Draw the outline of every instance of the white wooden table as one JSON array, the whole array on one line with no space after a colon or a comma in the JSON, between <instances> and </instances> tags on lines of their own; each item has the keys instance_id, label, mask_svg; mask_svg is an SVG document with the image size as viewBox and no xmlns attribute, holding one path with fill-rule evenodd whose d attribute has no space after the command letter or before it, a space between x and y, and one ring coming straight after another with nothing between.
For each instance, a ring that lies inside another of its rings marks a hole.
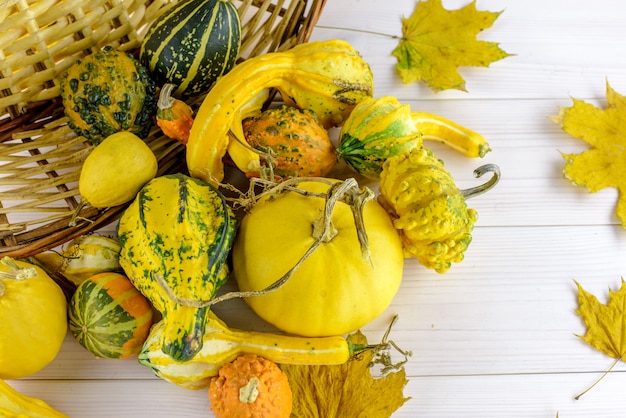
<instances>
[{"instance_id":1,"label":"white wooden table","mask_svg":"<svg viewBox=\"0 0 626 418\"><path fill-rule=\"evenodd\" d=\"M502 48L514 55L485 68L461 68L468 92L448 91L435 94L421 84L403 85L394 70L395 58L390 55L398 40L362 31L401 35L401 16L411 14L416 0L329 0L312 39L342 38L351 42L371 65L375 76L376 96L394 95L415 109L440 114L486 135L493 149L482 161L469 159L440 146L431 145L463 189L480 183L471 175L474 168L483 163L499 164L503 178L494 190L469 202L480 214L465 260L442 276L408 260L403 284L388 312L363 329L370 339L380 338L392 314L400 314L391 336L400 346L414 353L406 367L409 381L404 393L412 398L393 416L402 417L534 417L605 417L626 417L626 367L622 362L597 386L579 400L572 399L609 368L613 360L590 348L575 335L585 331L576 310L576 280L605 302L609 287L616 289L626 271L626 232L613 214L618 192L608 189L592 195L562 178L563 152L581 152L587 145L565 133L548 117L557 114L560 106L570 106L572 97L604 106L607 79L615 90L626 95L626 4L621 0L476 0L478 10L504 11L491 29L480 34L480 39L499 42ZM72 417L211 417L206 391L187 391L157 378L134 361L96 360L68 336L60 354L48 367L33 377L9 383L26 394L39 397ZM239 302L227 303L215 309L232 327L265 329ZM446 8L464 7L468 0L445 0Z\"/></svg>"}]
</instances>

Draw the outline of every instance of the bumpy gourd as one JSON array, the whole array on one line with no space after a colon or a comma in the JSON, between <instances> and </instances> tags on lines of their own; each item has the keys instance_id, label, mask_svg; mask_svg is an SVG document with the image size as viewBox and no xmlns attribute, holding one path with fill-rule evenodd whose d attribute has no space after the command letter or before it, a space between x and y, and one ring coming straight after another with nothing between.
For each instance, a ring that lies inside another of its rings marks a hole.
<instances>
[{"instance_id":1,"label":"bumpy gourd","mask_svg":"<svg viewBox=\"0 0 626 418\"><path fill-rule=\"evenodd\" d=\"M145 67L127 53L115 50L111 47L106 47L102 50L82 58L69 67L60 80L61 96L65 113L69 120L68 125L79 135L85 136L93 144L97 144L110 135L122 131L132 132L141 138L146 138L153 124L157 101L155 83L150 77Z\"/></svg>"},{"instance_id":2,"label":"bumpy gourd","mask_svg":"<svg viewBox=\"0 0 626 418\"><path fill-rule=\"evenodd\" d=\"M272 166L272 174L281 178L301 176L327 176L336 164L335 148L326 129L320 125L315 114L311 111L284 105L279 107L269 109L256 116L248 118L243 121L243 128L246 141L253 147L264 153L271 153L272 158L265 157L264 166ZM260 172L250 172L248 176L260 176Z\"/></svg>"},{"instance_id":3,"label":"bumpy gourd","mask_svg":"<svg viewBox=\"0 0 626 418\"><path fill-rule=\"evenodd\" d=\"M183 361L192 358L202 347L204 331L209 308L200 304L212 299L216 291L225 281L228 275L227 259L237 227L237 220L220 192L209 184L182 174L174 174L157 177L145 185L120 218L117 231L121 247L120 263L134 286L143 294L164 317L164 329L161 341L162 351L174 359Z\"/></svg>"},{"instance_id":4,"label":"bumpy gourd","mask_svg":"<svg viewBox=\"0 0 626 418\"><path fill-rule=\"evenodd\" d=\"M219 370L219 375L212 380L208 392L211 410L217 418L251 418L260 417L289 418L292 410L292 393L287 375L281 370L277 364L267 359L251 354L246 354L225 365Z\"/></svg>"},{"instance_id":5,"label":"bumpy gourd","mask_svg":"<svg viewBox=\"0 0 626 418\"><path fill-rule=\"evenodd\" d=\"M373 76L369 66L347 41L331 40L304 43L283 52L273 52L245 60L217 81L203 101L193 124L187 146L187 164L192 176L206 181L219 182L224 176L222 159L227 152L236 165L244 172L257 171L260 164L259 154L245 147L245 141L242 130L242 109L272 87L278 90L286 104L300 108L314 111L323 127L337 126L343 123L357 103L373 94ZM231 134L239 139L232 141Z\"/></svg>"},{"instance_id":6,"label":"bumpy gourd","mask_svg":"<svg viewBox=\"0 0 626 418\"><path fill-rule=\"evenodd\" d=\"M403 153L386 160L380 178L380 191L379 200L392 216L394 225L401 234L404 250L407 257L415 257L423 265L440 273L446 272L453 262L461 262L472 239L471 233L478 216L476 211L467 207L465 199L441 161L430 150L422 148Z\"/></svg>"},{"instance_id":7,"label":"bumpy gourd","mask_svg":"<svg viewBox=\"0 0 626 418\"><path fill-rule=\"evenodd\" d=\"M200 389L209 386L211 378L217 375L221 367L246 353L259 355L280 364L307 364L311 365L332 364L343 364L356 352L363 348L352 344L340 336L331 337L309 338L262 332L240 330L229 328L213 311L208 311L201 350L188 361L176 361L162 351L161 341L165 326L164 321L160 321L152 327L150 334L138 356L139 363L151 369L158 377L187 389Z\"/></svg>"}]
</instances>

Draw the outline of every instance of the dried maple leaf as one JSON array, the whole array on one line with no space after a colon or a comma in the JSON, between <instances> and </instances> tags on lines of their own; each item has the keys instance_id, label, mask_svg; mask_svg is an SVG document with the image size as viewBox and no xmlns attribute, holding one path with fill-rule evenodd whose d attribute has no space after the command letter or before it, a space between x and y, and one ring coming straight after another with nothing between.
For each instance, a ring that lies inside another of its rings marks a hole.
<instances>
[{"instance_id":1,"label":"dried maple leaf","mask_svg":"<svg viewBox=\"0 0 626 418\"><path fill-rule=\"evenodd\" d=\"M287 374L293 394L293 403L292 418L334 418L353 417L386 418L391 416L393 412L410 399L403 396L403 389L407 382L405 371L403 367L380 378L373 378L371 371L371 363L374 358L374 352L366 350L350 359L347 363L339 365L281 365L281 369ZM356 344L366 344L365 337L360 333L348 337Z\"/></svg>"},{"instance_id":2,"label":"dried maple leaf","mask_svg":"<svg viewBox=\"0 0 626 418\"><path fill-rule=\"evenodd\" d=\"M477 40L476 35L484 29L490 28L501 12L477 11L474 1L459 10L447 10L443 8L441 0L418 1L415 9L409 18L402 18L402 39L392 53L398 60L396 68L404 83L419 81L425 82L432 90L437 91L449 89L465 90L465 81L456 69L460 66L475 66L488 67L490 63L510 56L497 43Z\"/></svg>"},{"instance_id":3,"label":"dried maple leaf","mask_svg":"<svg viewBox=\"0 0 626 418\"><path fill-rule=\"evenodd\" d=\"M573 99L573 106L566 108L561 108L557 116L552 117L552 120L560 124L563 130L573 136L583 140L592 147L579 154L562 154L566 162L563 172L566 178L576 185L587 188L592 193L607 187L616 187L619 192L619 197L616 212L617 217L621 220L622 226L626 229L626 98L613 90L607 82L606 89L607 107L603 110L581 100Z\"/></svg>"},{"instance_id":4,"label":"dried maple leaf","mask_svg":"<svg viewBox=\"0 0 626 418\"><path fill-rule=\"evenodd\" d=\"M622 278L621 286L618 291L609 290L609 295L607 303L603 304L592 294L588 292L577 282L578 292L578 308L576 312L582 319L586 326L586 332L584 336L576 335L588 344L604 354L616 359L615 363L592 386L576 397L576 400L599 382L613 367L619 360L626 361L626 284Z\"/></svg>"},{"instance_id":5,"label":"dried maple leaf","mask_svg":"<svg viewBox=\"0 0 626 418\"><path fill-rule=\"evenodd\" d=\"M609 296L607 304L601 304L594 295L588 292L578 283L576 283L578 288L578 302L579 306L576 312L583 320L587 328L584 336L579 336L588 344L610 357L626 361L626 287L623 279L619 291L609 290Z\"/></svg>"}]
</instances>

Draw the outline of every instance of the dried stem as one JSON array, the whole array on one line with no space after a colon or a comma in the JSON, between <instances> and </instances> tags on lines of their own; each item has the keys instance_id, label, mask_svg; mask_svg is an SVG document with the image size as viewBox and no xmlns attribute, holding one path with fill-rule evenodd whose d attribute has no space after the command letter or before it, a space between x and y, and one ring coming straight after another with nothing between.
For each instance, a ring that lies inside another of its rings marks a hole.
<instances>
[{"instance_id":1,"label":"dried stem","mask_svg":"<svg viewBox=\"0 0 626 418\"><path fill-rule=\"evenodd\" d=\"M604 372L597 380L581 393L574 397L575 400L579 400L580 398L594 387L605 377L609 374L621 359L621 357L618 357L609 368L609 369Z\"/></svg>"},{"instance_id":2,"label":"dried stem","mask_svg":"<svg viewBox=\"0 0 626 418\"><path fill-rule=\"evenodd\" d=\"M494 187L498 182L500 178L500 170L498 166L494 164L487 164L474 169L474 177L477 178L483 177L482 176L487 173L493 173L493 176L487 182L483 184L469 189L461 190L460 193L467 199L475 197L488 191Z\"/></svg>"}]
</instances>

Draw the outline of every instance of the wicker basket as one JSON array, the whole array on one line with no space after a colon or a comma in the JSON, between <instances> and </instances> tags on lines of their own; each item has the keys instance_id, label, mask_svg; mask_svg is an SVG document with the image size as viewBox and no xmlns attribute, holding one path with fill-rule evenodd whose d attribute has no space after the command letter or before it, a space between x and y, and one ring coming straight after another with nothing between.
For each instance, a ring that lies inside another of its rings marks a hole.
<instances>
[{"instance_id":1,"label":"wicker basket","mask_svg":"<svg viewBox=\"0 0 626 418\"><path fill-rule=\"evenodd\" d=\"M67 125L59 97L59 76L76 60L109 44L125 52L138 49L149 24L172 2L161 0L0 0L0 252L15 257L29 256L57 246L116 220L125 207L116 207L99 210L86 206L79 215L85 219L72 228L68 223L80 202L77 182L84 159L91 149L85 139L74 134ZM242 59L277 50L289 48L308 39L326 0L235 0L242 22ZM184 146L162 135L158 128L154 128L147 140L159 160L159 174L184 170Z\"/></svg>"}]
</instances>

